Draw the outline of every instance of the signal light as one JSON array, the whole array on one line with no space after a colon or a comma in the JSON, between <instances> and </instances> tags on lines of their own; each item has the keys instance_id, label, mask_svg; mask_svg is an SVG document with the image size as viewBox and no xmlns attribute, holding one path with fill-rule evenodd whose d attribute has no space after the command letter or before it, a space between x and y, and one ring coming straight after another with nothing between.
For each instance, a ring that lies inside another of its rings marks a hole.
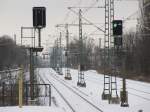
<instances>
[{"instance_id":1,"label":"signal light","mask_svg":"<svg viewBox=\"0 0 150 112\"><path fill-rule=\"evenodd\" d=\"M122 46L123 43L122 40L123 29L122 20L113 20L112 25L113 23L113 31L114 41L114 45L117 46Z\"/></svg>"},{"instance_id":2,"label":"signal light","mask_svg":"<svg viewBox=\"0 0 150 112\"><path fill-rule=\"evenodd\" d=\"M112 22L113 26L113 35L115 36L122 35L123 31L122 30L123 26L122 25L122 20L113 20L113 24Z\"/></svg>"},{"instance_id":3,"label":"signal light","mask_svg":"<svg viewBox=\"0 0 150 112\"><path fill-rule=\"evenodd\" d=\"M44 7L33 7L33 27L38 28L42 28L46 26L46 8Z\"/></svg>"}]
</instances>

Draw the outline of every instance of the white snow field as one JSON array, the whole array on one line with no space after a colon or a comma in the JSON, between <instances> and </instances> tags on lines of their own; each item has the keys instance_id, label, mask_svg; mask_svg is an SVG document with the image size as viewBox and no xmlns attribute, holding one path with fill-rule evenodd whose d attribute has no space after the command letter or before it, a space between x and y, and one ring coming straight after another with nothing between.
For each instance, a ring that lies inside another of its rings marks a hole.
<instances>
[{"instance_id":1,"label":"white snow field","mask_svg":"<svg viewBox=\"0 0 150 112\"><path fill-rule=\"evenodd\" d=\"M98 74L97 72L93 70L89 70L85 72L85 76L86 88L77 86L78 71L73 69L71 69L72 80L66 80L64 79L64 75L58 75L53 69L49 68L40 68L39 71L41 73L39 73L46 83L51 83L54 87L58 89L58 91L62 94L63 98L57 93L55 89L52 88L52 96L54 99L54 101L52 99L52 105L54 105L60 108L61 108L66 112L115 112L138 112L139 110L143 110L143 112L150 112L150 84L148 83L139 82L137 81L127 80L127 91L129 92L128 96L129 102L129 107L120 107L120 104L108 104L107 100L105 101L101 99L101 97L103 90L103 76L102 74ZM122 82L120 78L117 78L118 84L118 94L120 97L120 91L122 87ZM63 69L63 74L65 73L65 69ZM67 101L70 106L65 102ZM65 101L63 99L67 100Z\"/></svg>"},{"instance_id":2,"label":"white snow field","mask_svg":"<svg viewBox=\"0 0 150 112\"><path fill-rule=\"evenodd\" d=\"M20 109L17 107L0 107L0 112L140 112L139 110L143 110L141 112L150 112L150 83L138 82L140 81L127 80L127 85L128 97L129 107L120 107L120 104L109 104L107 100L102 100L101 97L103 90L103 76L102 74L98 74L97 72L93 70L89 70L85 72L85 76L86 88L84 87L79 87L77 86L78 74L78 70L72 69L71 68L71 72L72 80L66 80L64 79L64 75L59 75L51 68L39 68L38 71L40 76L39 76L44 82L45 83L50 83L52 86L52 103L51 107L47 106L22 106L24 107ZM122 82L121 78L117 78L118 86L118 94L120 97L120 91L122 87ZM63 69L63 74L65 73L65 69Z\"/></svg>"},{"instance_id":3,"label":"white snow field","mask_svg":"<svg viewBox=\"0 0 150 112\"><path fill-rule=\"evenodd\" d=\"M24 106L21 108L15 106L13 107L0 107L0 112L65 112L63 110L55 107L41 106Z\"/></svg>"}]
</instances>

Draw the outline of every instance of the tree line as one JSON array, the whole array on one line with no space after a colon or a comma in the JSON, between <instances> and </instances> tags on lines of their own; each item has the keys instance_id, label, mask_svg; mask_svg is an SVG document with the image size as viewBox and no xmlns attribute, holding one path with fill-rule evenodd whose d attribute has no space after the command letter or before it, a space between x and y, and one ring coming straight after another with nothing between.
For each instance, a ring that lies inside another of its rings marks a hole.
<instances>
[{"instance_id":1,"label":"tree line","mask_svg":"<svg viewBox=\"0 0 150 112\"><path fill-rule=\"evenodd\" d=\"M16 45L15 41L9 36L5 35L3 36L1 36L0 39L0 70L11 68L16 68L20 66L21 65L25 65L23 66L27 65L28 61L28 57L26 49L22 46Z\"/></svg>"},{"instance_id":2,"label":"tree line","mask_svg":"<svg viewBox=\"0 0 150 112\"><path fill-rule=\"evenodd\" d=\"M123 57L126 59L117 58L117 56L116 54L114 58L116 58L124 64L124 67L119 76L125 76L128 78L143 80L148 80L147 77L149 77L150 71L150 54L149 50L150 44L150 40L149 36L150 34L148 30L142 29L137 32L130 31L123 34L123 53L124 51ZM83 48L84 62L83 60L86 69L94 69L100 72L100 73L104 73L104 48L100 48L97 44L96 46L94 42L91 38L87 38L87 40L85 41L83 41ZM78 68L80 56L79 49L79 40L75 39L69 43L69 59L70 67L74 68ZM58 65L58 59L54 59L57 58L57 53L60 56L57 45L54 46L55 51L55 55L54 52L51 52L51 59L53 63L53 65ZM105 67L108 69L109 69L109 67ZM64 64L62 65L65 65L65 61ZM118 65L121 66L123 65Z\"/></svg>"},{"instance_id":3,"label":"tree line","mask_svg":"<svg viewBox=\"0 0 150 112\"><path fill-rule=\"evenodd\" d=\"M133 79L150 81L150 71L150 50L149 52L150 44L150 29L149 6L148 6L144 8L143 9L142 14L139 20L138 21L136 31L129 30L128 32L124 32L123 37L122 35L123 41L122 56L116 55L115 54L113 58L116 59L118 59L113 62L114 64L118 63L115 61L119 60L121 64L122 65L117 65L121 67L121 72L119 76L126 76L127 78L131 78ZM104 56L104 47L100 48L100 46L96 45L95 44L93 40L91 38L87 37L86 42L84 39L83 44L83 48L84 54L83 52L84 58L84 64L86 67L86 69L94 69L100 72L100 73L104 73L104 63L105 65ZM80 52L79 43L80 43L78 39L75 39L69 43L69 57L70 67L74 68L78 68L80 56L79 50ZM57 65L56 63L58 62L56 58L58 53L56 53L58 48L56 44L55 43L54 48L55 54L53 51L51 54L51 58L53 65ZM105 68L109 70L107 71L111 71L111 70L110 66L106 66ZM112 50L114 49L110 49L110 52L114 51ZM113 61L112 57L111 58Z\"/></svg>"}]
</instances>

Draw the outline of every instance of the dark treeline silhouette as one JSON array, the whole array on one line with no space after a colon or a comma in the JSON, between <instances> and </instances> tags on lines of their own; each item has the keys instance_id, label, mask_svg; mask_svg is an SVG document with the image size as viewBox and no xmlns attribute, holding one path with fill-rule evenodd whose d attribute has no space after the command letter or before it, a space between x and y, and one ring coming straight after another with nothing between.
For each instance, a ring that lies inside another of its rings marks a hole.
<instances>
[{"instance_id":1,"label":"dark treeline silhouette","mask_svg":"<svg viewBox=\"0 0 150 112\"><path fill-rule=\"evenodd\" d=\"M27 53L27 50L22 46L16 45L15 41L13 40L12 39L10 36L5 35L0 37L0 71L4 71L0 73L0 99L4 99L2 100L0 100L0 106L13 105L17 105L18 103L18 85L17 87L18 81L18 74L21 72L19 71L12 71L11 73L9 70L18 68L19 66L20 68L22 64L25 67L27 67L29 62L29 57ZM25 82L26 81L25 76L24 77L23 81ZM8 70L9 72L7 72Z\"/></svg>"},{"instance_id":2,"label":"dark treeline silhouette","mask_svg":"<svg viewBox=\"0 0 150 112\"><path fill-rule=\"evenodd\" d=\"M2 36L0 38L0 70L11 68L16 68L20 66L21 65L27 65L28 61L27 51L23 48L25 47L23 47L16 45L16 43L11 39L12 38L6 35Z\"/></svg>"}]
</instances>

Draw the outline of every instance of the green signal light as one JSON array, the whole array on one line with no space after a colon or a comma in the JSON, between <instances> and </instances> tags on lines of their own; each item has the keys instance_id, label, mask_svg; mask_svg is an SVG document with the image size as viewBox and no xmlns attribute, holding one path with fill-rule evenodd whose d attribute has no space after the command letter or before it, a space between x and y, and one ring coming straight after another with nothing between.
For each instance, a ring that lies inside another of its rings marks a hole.
<instances>
[{"instance_id":1,"label":"green signal light","mask_svg":"<svg viewBox=\"0 0 150 112\"><path fill-rule=\"evenodd\" d=\"M117 24L115 24L112 26L116 28L117 26Z\"/></svg>"}]
</instances>

